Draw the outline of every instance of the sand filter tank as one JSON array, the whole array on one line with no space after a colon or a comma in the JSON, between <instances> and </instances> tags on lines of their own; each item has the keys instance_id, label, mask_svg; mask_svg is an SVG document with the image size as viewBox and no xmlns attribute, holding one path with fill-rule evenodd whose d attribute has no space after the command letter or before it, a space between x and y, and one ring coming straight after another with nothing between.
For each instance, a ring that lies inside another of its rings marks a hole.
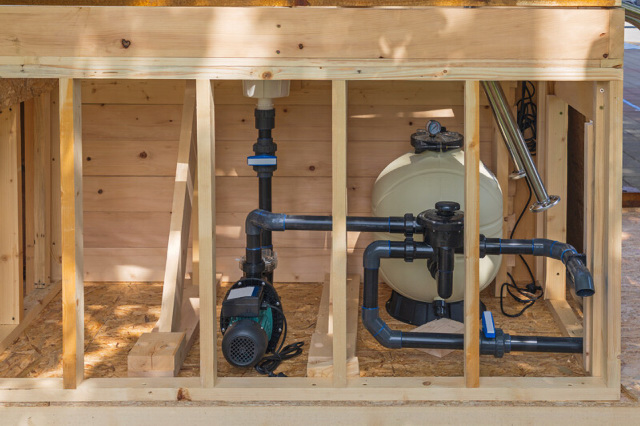
<instances>
[{"instance_id":1,"label":"sand filter tank","mask_svg":"<svg viewBox=\"0 0 640 426\"><path fill-rule=\"evenodd\" d=\"M415 215L434 205L442 199L459 203L461 210L465 210L464 199L464 168L463 137L460 133L446 131L437 121L429 121L425 129L420 129L410 137L414 151L406 153L389 164L380 174L375 182L372 197L372 214L378 217L401 216L410 211ZM443 315L435 315L433 302L439 300L436 282L423 260L410 263L396 262L386 259L381 262L380 277L394 290L386 308L392 316L409 323L421 324ZM503 211L502 192L496 177L481 163L480 168L480 233L489 238L502 238ZM455 254L452 296L446 299L446 317L459 320L457 313L462 313L465 282L464 259L463 254ZM480 259L480 289L485 288L495 277L500 266L501 255L491 255ZM377 233L374 238L380 240L403 241L402 235L382 233ZM441 310L445 304L440 300L438 304ZM422 240L421 236L416 236L416 240Z\"/></svg>"}]
</instances>

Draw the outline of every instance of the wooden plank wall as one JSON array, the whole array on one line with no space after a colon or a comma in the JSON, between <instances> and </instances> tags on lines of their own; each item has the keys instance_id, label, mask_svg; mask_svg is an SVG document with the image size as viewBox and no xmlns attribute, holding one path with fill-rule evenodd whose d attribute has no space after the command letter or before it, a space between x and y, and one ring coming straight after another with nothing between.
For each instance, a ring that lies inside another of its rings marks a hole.
<instances>
[{"instance_id":1,"label":"wooden plank wall","mask_svg":"<svg viewBox=\"0 0 640 426\"><path fill-rule=\"evenodd\" d=\"M164 269L184 86L183 81L117 81L95 80L84 82L83 93L85 279L92 281L161 281ZM463 82L395 82L350 82L348 97L348 210L350 215L370 215L370 192L376 177L389 162L411 149L409 136L432 117L451 130L463 132ZM276 100L276 127L273 133L278 149L279 164L273 181L274 211L296 214L331 215L331 83L320 81L292 81L290 97ZM241 81L215 82L216 125L217 263L224 280L239 278L238 259L243 255L245 215L257 206L257 181L254 171L245 164L257 136L253 115L255 101L242 96ZM279 260L277 275L278 281L321 282L329 268L331 238L328 232L273 233ZM491 167L492 116L485 99L481 97L480 123L481 159ZM349 233L349 273L361 274L361 254L372 237Z\"/></svg>"}]
</instances>

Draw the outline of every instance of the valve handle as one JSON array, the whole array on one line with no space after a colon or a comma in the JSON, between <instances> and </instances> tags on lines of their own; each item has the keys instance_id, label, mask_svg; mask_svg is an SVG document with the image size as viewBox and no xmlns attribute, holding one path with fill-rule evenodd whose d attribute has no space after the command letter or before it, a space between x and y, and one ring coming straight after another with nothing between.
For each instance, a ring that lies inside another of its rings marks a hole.
<instances>
[{"instance_id":1,"label":"valve handle","mask_svg":"<svg viewBox=\"0 0 640 426\"><path fill-rule=\"evenodd\" d=\"M460 204L456 202L450 201L440 201L435 204L435 206L439 216L453 216L456 211L460 210Z\"/></svg>"}]
</instances>

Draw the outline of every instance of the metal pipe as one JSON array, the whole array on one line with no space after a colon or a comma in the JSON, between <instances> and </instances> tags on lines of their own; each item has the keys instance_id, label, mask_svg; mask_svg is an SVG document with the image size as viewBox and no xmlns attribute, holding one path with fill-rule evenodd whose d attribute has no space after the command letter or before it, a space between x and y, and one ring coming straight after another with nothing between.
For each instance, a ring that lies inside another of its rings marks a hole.
<instances>
[{"instance_id":1,"label":"metal pipe","mask_svg":"<svg viewBox=\"0 0 640 426\"><path fill-rule=\"evenodd\" d=\"M534 164L523 137L510 110L501 86L498 81L483 81L482 84L499 127L506 144L513 158L517 168L518 178L523 170L524 174L537 200L529 209L533 212L540 212L554 206L560 201L560 197L554 195L549 196Z\"/></svg>"},{"instance_id":2,"label":"metal pipe","mask_svg":"<svg viewBox=\"0 0 640 426\"><path fill-rule=\"evenodd\" d=\"M505 110L497 107L500 103L500 93L502 89L499 83L492 81L482 81L483 88L486 94L493 112L495 120L502 135L502 137L516 167L516 170L513 171L510 176L513 180L522 178L526 176L523 163L517 153L513 143L513 139L510 134L509 119L508 114L505 114ZM502 99L504 99L504 94L502 94Z\"/></svg>"}]
</instances>

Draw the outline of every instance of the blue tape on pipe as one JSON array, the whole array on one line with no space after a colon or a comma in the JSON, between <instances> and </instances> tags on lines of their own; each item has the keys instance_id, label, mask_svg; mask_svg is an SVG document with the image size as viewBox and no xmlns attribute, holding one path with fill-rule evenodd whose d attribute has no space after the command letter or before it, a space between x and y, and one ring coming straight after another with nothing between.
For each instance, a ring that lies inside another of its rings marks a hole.
<instances>
[{"instance_id":1,"label":"blue tape on pipe","mask_svg":"<svg viewBox=\"0 0 640 426\"><path fill-rule=\"evenodd\" d=\"M277 166L277 157L270 155L257 155L255 156L251 156L247 157L247 164L250 166Z\"/></svg>"},{"instance_id":2,"label":"blue tape on pipe","mask_svg":"<svg viewBox=\"0 0 640 426\"><path fill-rule=\"evenodd\" d=\"M494 320L491 311L484 311L482 315L482 325L483 333L486 338L494 338L496 337Z\"/></svg>"}]
</instances>

